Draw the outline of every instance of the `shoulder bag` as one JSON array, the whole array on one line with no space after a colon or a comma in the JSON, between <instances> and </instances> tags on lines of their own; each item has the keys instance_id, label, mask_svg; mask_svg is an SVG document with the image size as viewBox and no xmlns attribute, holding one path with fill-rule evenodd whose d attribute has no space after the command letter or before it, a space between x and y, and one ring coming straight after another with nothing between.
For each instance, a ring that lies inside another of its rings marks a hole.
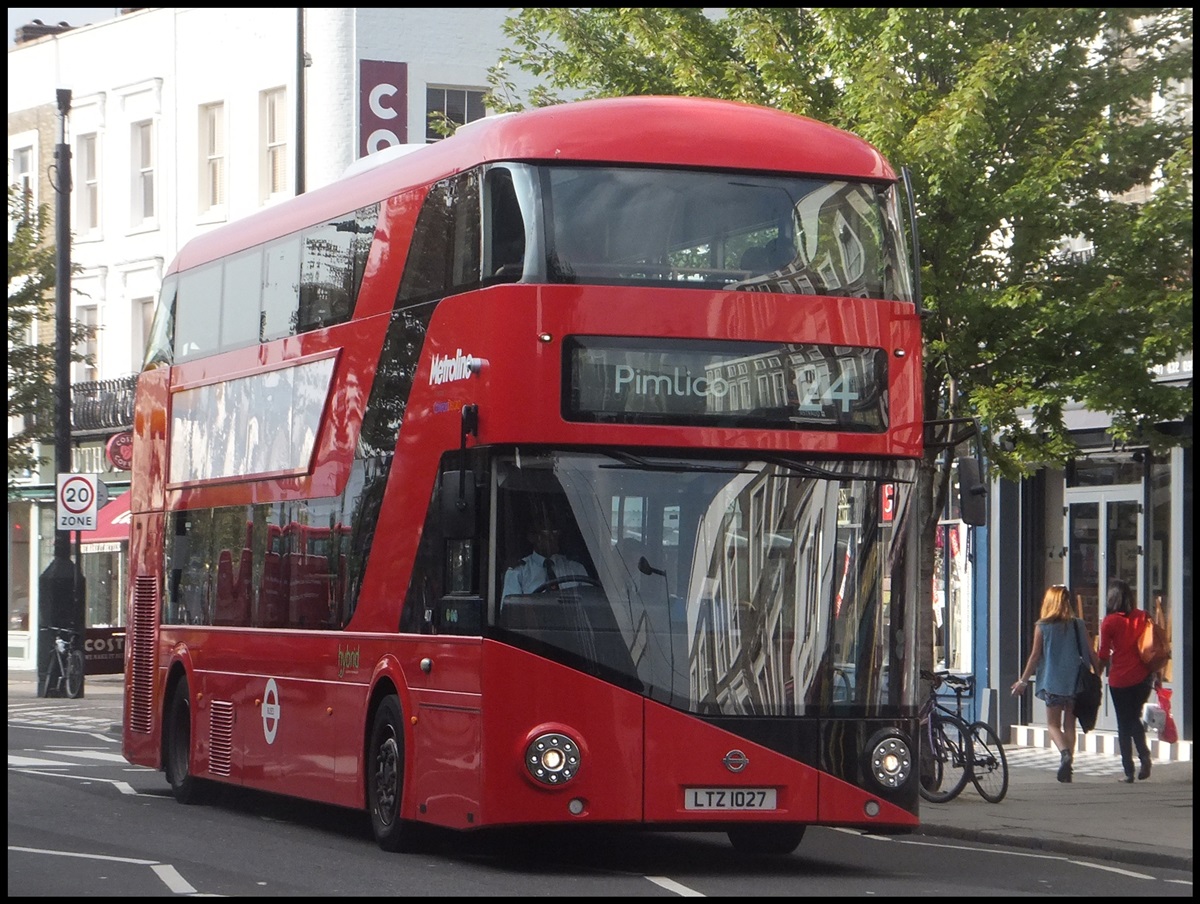
<instances>
[{"instance_id":1,"label":"shoulder bag","mask_svg":"<svg viewBox=\"0 0 1200 904\"><path fill-rule=\"evenodd\" d=\"M1141 660L1150 672L1158 672L1165 668L1171 657L1170 646L1163 628L1147 615L1145 622L1138 640L1138 651Z\"/></svg>"},{"instance_id":2,"label":"shoulder bag","mask_svg":"<svg viewBox=\"0 0 1200 904\"><path fill-rule=\"evenodd\" d=\"M1074 618L1075 635L1079 654L1079 662L1075 693L1074 713L1081 729L1085 734L1095 727L1102 694L1101 679L1092 669L1091 658L1081 635L1082 621Z\"/></svg>"}]
</instances>

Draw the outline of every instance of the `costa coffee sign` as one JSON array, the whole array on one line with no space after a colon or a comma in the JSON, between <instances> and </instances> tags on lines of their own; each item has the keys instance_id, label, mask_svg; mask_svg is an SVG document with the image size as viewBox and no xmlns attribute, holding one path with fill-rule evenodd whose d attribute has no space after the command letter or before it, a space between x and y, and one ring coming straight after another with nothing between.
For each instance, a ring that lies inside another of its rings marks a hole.
<instances>
[{"instance_id":1,"label":"costa coffee sign","mask_svg":"<svg viewBox=\"0 0 1200 904\"><path fill-rule=\"evenodd\" d=\"M114 470L121 471L131 470L132 460L133 434L129 431L113 435L107 443L106 450L107 457Z\"/></svg>"},{"instance_id":2,"label":"costa coffee sign","mask_svg":"<svg viewBox=\"0 0 1200 904\"><path fill-rule=\"evenodd\" d=\"M360 60L359 84L360 96L360 127L359 156L364 157L387 147L407 143L407 63Z\"/></svg>"}]
</instances>

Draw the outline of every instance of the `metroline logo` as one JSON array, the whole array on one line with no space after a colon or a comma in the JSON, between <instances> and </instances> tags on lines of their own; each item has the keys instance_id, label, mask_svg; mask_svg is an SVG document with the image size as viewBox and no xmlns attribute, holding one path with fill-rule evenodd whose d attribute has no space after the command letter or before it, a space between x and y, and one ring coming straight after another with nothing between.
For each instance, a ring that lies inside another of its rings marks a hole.
<instances>
[{"instance_id":1,"label":"metroline logo","mask_svg":"<svg viewBox=\"0 0 1200 904\"><path fill-rule=\"evenodd\" d=\"M478 372L481 359L463 353L461 349L457 349L454 357L434 355L431 366L429 384L436 385L466 379Z\"/></svg>"}]
</instances>

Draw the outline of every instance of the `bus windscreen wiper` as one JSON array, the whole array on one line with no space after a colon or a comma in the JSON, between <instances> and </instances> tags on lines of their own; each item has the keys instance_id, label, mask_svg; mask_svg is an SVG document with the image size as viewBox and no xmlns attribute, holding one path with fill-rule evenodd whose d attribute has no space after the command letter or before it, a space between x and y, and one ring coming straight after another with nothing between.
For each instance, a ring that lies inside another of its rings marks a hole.
<instances>
[{"instance_id":1,"label":"bus windscreen wiper","mask_svg":"<svg viewBox=\"0 0 1200 904\"><path fill-rule=\"evenodd\" d=\"M732 465L712 465L695 462L671 461L656 462L630 453L610 450L602 453L623 463L619 465L601 465L602 468L614 468L621 467L652 471L670 472L683 471L713 473L754 473L745 467Z\"/></svg>"},{"instance_id":2,"label":"bus windscreen wiper","mask_svg":"<svg viewBox=\"0 0 1200 904\"><path fill-rule=\"evenodd\" d=\"M760 459L769 464L792 471L801 476L839 481L864 481L880 483L897 483L910 484L914 482L912 479L899 477L893 474L882 475L872 474L865 474L847 470L843 472L836 471L812 464L793 461L775 456L765 456Z\"/></svg>"}]
</instances>

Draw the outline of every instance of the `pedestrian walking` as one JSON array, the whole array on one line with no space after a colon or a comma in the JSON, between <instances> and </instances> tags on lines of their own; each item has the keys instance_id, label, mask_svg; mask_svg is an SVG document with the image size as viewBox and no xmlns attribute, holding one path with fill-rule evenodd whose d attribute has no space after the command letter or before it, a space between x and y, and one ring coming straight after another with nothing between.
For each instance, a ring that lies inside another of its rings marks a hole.
<instances>
[{"instance_id":1,"label":"pedestrian walking","mask_svg":"<svg viewBox=\"0 0 1200 904\"><path fill-rule=\"evenodd\" d=\"M1108 671L1108 685L1117 722L1118 742L1124 773L1121 782L1134 783L1133 747L1137 749L1140 765L1137 775L1138 780L1149 779L1151 772L1151 756L1141 715L1152 687L1161 687L1161 675L1149 670L1142 660L1139 651L1139 643L1149 616L1145 611L1136 607L1132 588L1125 580L1115 579L1110 581L1107 599L1107 614L1100 627L1099 658Z\"/></svg>"},{"instance_id":2,"label":"pedestrian walking","mask_svg":"<svg viewBox=\"0 0 1200 904\"><path fill-rule=\"evenodd\" d=\"M1058 781L1066 783L1072 781L1073 757L1076 742L1075 693L1079 672L1081 651L1085 649L1098 673L1100 666L1083 621L1074 615L1067 586L1057 583L1047 589L1043 598L1039 620L1035 625L1031 652L1022 674L1012 686L1011 693L1015 696L1023 694L1033 675L1037 687L1036 696L1045 703L1050 740L1060 752L1060 763L1057 772Z\"/></svg>"}]
</instances>

